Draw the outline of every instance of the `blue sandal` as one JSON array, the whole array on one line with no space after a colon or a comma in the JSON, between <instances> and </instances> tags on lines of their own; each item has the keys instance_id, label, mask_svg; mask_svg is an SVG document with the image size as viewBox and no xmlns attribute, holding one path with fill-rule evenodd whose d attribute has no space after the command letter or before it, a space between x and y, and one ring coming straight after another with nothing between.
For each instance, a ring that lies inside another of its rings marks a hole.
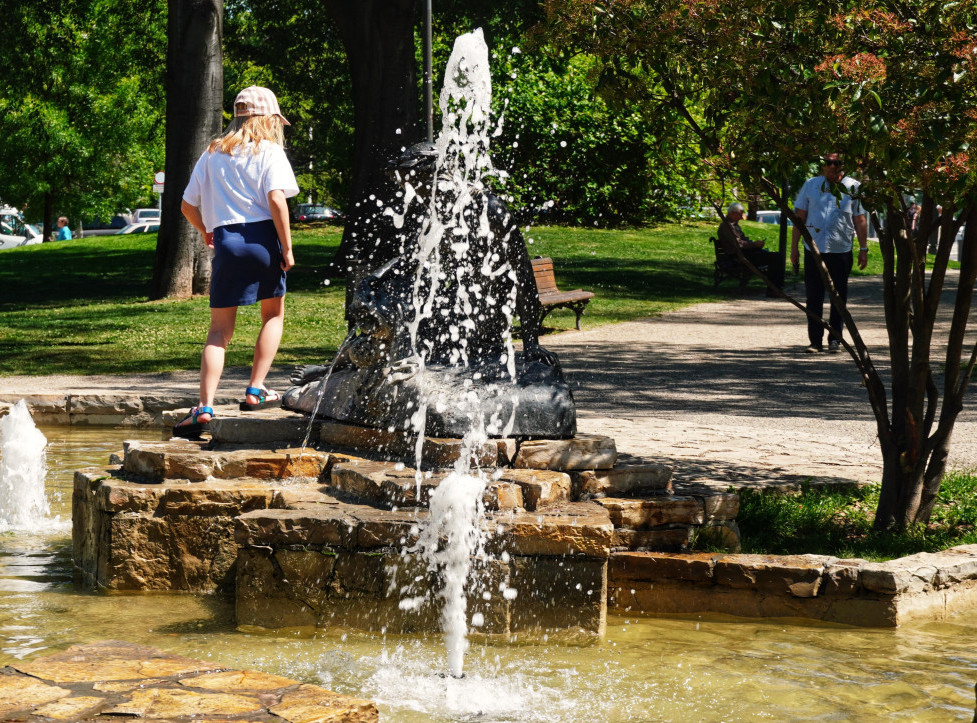
<instances>
[{"instance_id":1,"label":"blue sandal","mask_svg":"<svg viewBox=\"0 0 977 723\"><path fill-rule=\"evenodd\" d=\"M173 436L185 438L198 437L200 433L208 428L209 422L198 422L198 417L203 414L209 414L212 420L215 415L213 409L208 406L194 406L188 415L174 426L172 432Z\"/></svg>"},{"instance_id":2,"label":"blue sandal","mask_svg":"<svg viewBox=\"0 0 977 723\"><path fill-rule=\"evenodd\" d=\"M257 397L259 401L253 404L244 401L240 403L239 408L242 411L253 411L266 408L276 407L280 407L282 402L281 395L274 391L263 388L249 386L246 390L245 394Z\"/></svg>"}]
</instances>

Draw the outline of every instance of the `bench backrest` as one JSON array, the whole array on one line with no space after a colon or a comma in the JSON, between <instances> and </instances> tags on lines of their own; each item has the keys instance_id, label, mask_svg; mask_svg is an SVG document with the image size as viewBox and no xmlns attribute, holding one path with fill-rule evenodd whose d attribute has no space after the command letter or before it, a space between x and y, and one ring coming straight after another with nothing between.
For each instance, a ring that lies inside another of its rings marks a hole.
<instances>
[{"instance_id":1,"label":"bench backrest","mask_svg":"<svg viewBox=\"0 0 977 723\"><path fill-rule=\"evenodd\" d=\"M543 294L549 292L558 292L559 290L556 284L553 268L553 263L551 258L545 257L538 257L532 260L532 264L538 293Z\"/></svg>"}]
</instances>

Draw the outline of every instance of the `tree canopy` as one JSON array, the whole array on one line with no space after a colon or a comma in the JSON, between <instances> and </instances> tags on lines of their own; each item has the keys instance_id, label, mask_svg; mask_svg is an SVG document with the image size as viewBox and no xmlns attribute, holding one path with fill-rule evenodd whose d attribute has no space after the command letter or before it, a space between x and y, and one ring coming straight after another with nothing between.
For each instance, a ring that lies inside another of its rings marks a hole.
<instances>
[{"instance_id":1,"label":"tree canopy","mask_svg":"<svg viewBox=\"0 0 977 723\"><path fill-rule=\"evenodd\" d=\"M661 108L675 109L699 140L702 157L718 181L766 191L797 222L779 188L786 178L824 152L841 151L862 182L860 194L878 232L885 265L884 278L891 382L887 386L847 310L843 311L853 343L845 344L862 373L877 424L884 463L883 488L875 523L881 529L927 521L944 473L950 436L977 359L977 344L964 345L977 270L977 166L970 150L977 138L977 5L933 0L833 0L812 4L789 0L667 0L653 4L639 0L548 0L547 41L600 59L603 91L610 97L643 104L650 114ZM956 231L966 223L949 336L940 343L932 336L946 283L948 262ZM923 196L923 220L918 238L907 232L906 197ZM927 239L935 223L943 232L931 269L926 268ZM942 350L942 365L930 360Z\"/></svg>"},{"instance_id":2,"label":"tree canopy","mask_svg":"<svg viewBox=\"0 0 977 723\"><path fill-rule=\"evenodd\" d=\"M4 0L0 4L5 24L5 42L0 45L0 62L4 69L0 85L0 199L29 209L31 216L43 216L49 231L53 212L68 214L74 222L81 215L107 218L121 206L135 207L152 199L149 193L153 172L162 168L163 106L163 81L165 41L165 2L158 0L135 4L118 0L76 0L66 3L28 3Z\"/></svg>"}]
</instances>

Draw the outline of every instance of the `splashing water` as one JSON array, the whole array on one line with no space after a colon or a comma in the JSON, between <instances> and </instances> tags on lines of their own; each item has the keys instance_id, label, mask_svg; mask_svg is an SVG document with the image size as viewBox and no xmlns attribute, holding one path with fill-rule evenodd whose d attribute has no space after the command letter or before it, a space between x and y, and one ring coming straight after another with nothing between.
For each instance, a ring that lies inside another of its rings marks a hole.
<instances>
[{"instance_id":1,"label":"splashing water","mask_svg":"<svg viewBox=\"0 0 977 723\"><path fill-rule=\"evenodd\" d=\"M449 311L451 321L438 343L451 349L441 359L452 365L470 366L479 352L468 344L475 337L480 321L479 310L490 304L500 304L508 326L502 333L504 348L501 359L511 380L516 374L511 328L517 292L514 282L507 298L487 299L482 296L483 279L504 274L515 277L507 263L491 251L492 236L486 203L477 201L485 187L483 178L493 169L489 155L491 84L486 46L480 29L457 38L446 69L444 87L439 98L444 125L436 143L438 159L426 217L418 240L417 269L412 298L415 315L409 326L423 400L411 419L417 442L418 493L423 473L420 464L428 403L437 401L438 390L430 387L424 370L435 345L418 342L421 324ZM503 426L498 422L499 412L486 409L485 399L471 389L462 402L470 426L462 441L462 453L453 470L429 496L430 520L420 531L417 549L441 578L442 620L450 674L458 679L463 676L468 627L466 590L474 559L484 557L482 524L484 517L483 496L489 480L483 471L471 471L474 452L487 441L486 416L496 431ZM404 196L406 208L418 196L408 183ZM403 216L392 214L401 224Z\"/></svg>"},{"instance_id":2,"label":"splashing water","mask_svg":"<svg viewBox=\"0 0 977 723\"><path fill-rule=\"evenodd\" d=\"M50 509L45 493L46 464L45 451L47 440L44 435L35 425L24 400L20 400L10 410L7 416L0 418L0 531L16 530L31 531L36 530L39 523L47 519Z\"/></svg>"}]
</instances>

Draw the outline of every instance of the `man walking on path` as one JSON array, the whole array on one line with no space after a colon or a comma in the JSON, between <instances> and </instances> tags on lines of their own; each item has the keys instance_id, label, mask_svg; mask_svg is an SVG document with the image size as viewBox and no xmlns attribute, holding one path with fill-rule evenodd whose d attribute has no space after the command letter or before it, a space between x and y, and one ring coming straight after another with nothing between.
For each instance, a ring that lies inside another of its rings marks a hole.
<instances>
[{"instance_id":1,"label":"man walking on path","mask_svg":"<svg viewBox=\"0 0 977 723\"><path fill-rule=\"evenodd\" d=\"M867 225L865 211L856 196L859 186L858 182L844 175L842 157L837 152L824 155L823 173L806 181L795 199L794 210L800 222L806 225L826 267L832 282L843 302L847 302L848 282L853 263L852 236L856 235L859 243L858 262L860 270L867 266ZM814 254L805 242L804 272L807 311L814 316L808 320L809 353L820 353L823 348L823 326L820 322L826 289ZM829 353L840 352L843 327L841 310L832 304L829 319L830 334ZM791 263L796 266L799 259L798 241L801 236L800 228L796 226L792 230Z\"/></svg>"}]
</instances>

